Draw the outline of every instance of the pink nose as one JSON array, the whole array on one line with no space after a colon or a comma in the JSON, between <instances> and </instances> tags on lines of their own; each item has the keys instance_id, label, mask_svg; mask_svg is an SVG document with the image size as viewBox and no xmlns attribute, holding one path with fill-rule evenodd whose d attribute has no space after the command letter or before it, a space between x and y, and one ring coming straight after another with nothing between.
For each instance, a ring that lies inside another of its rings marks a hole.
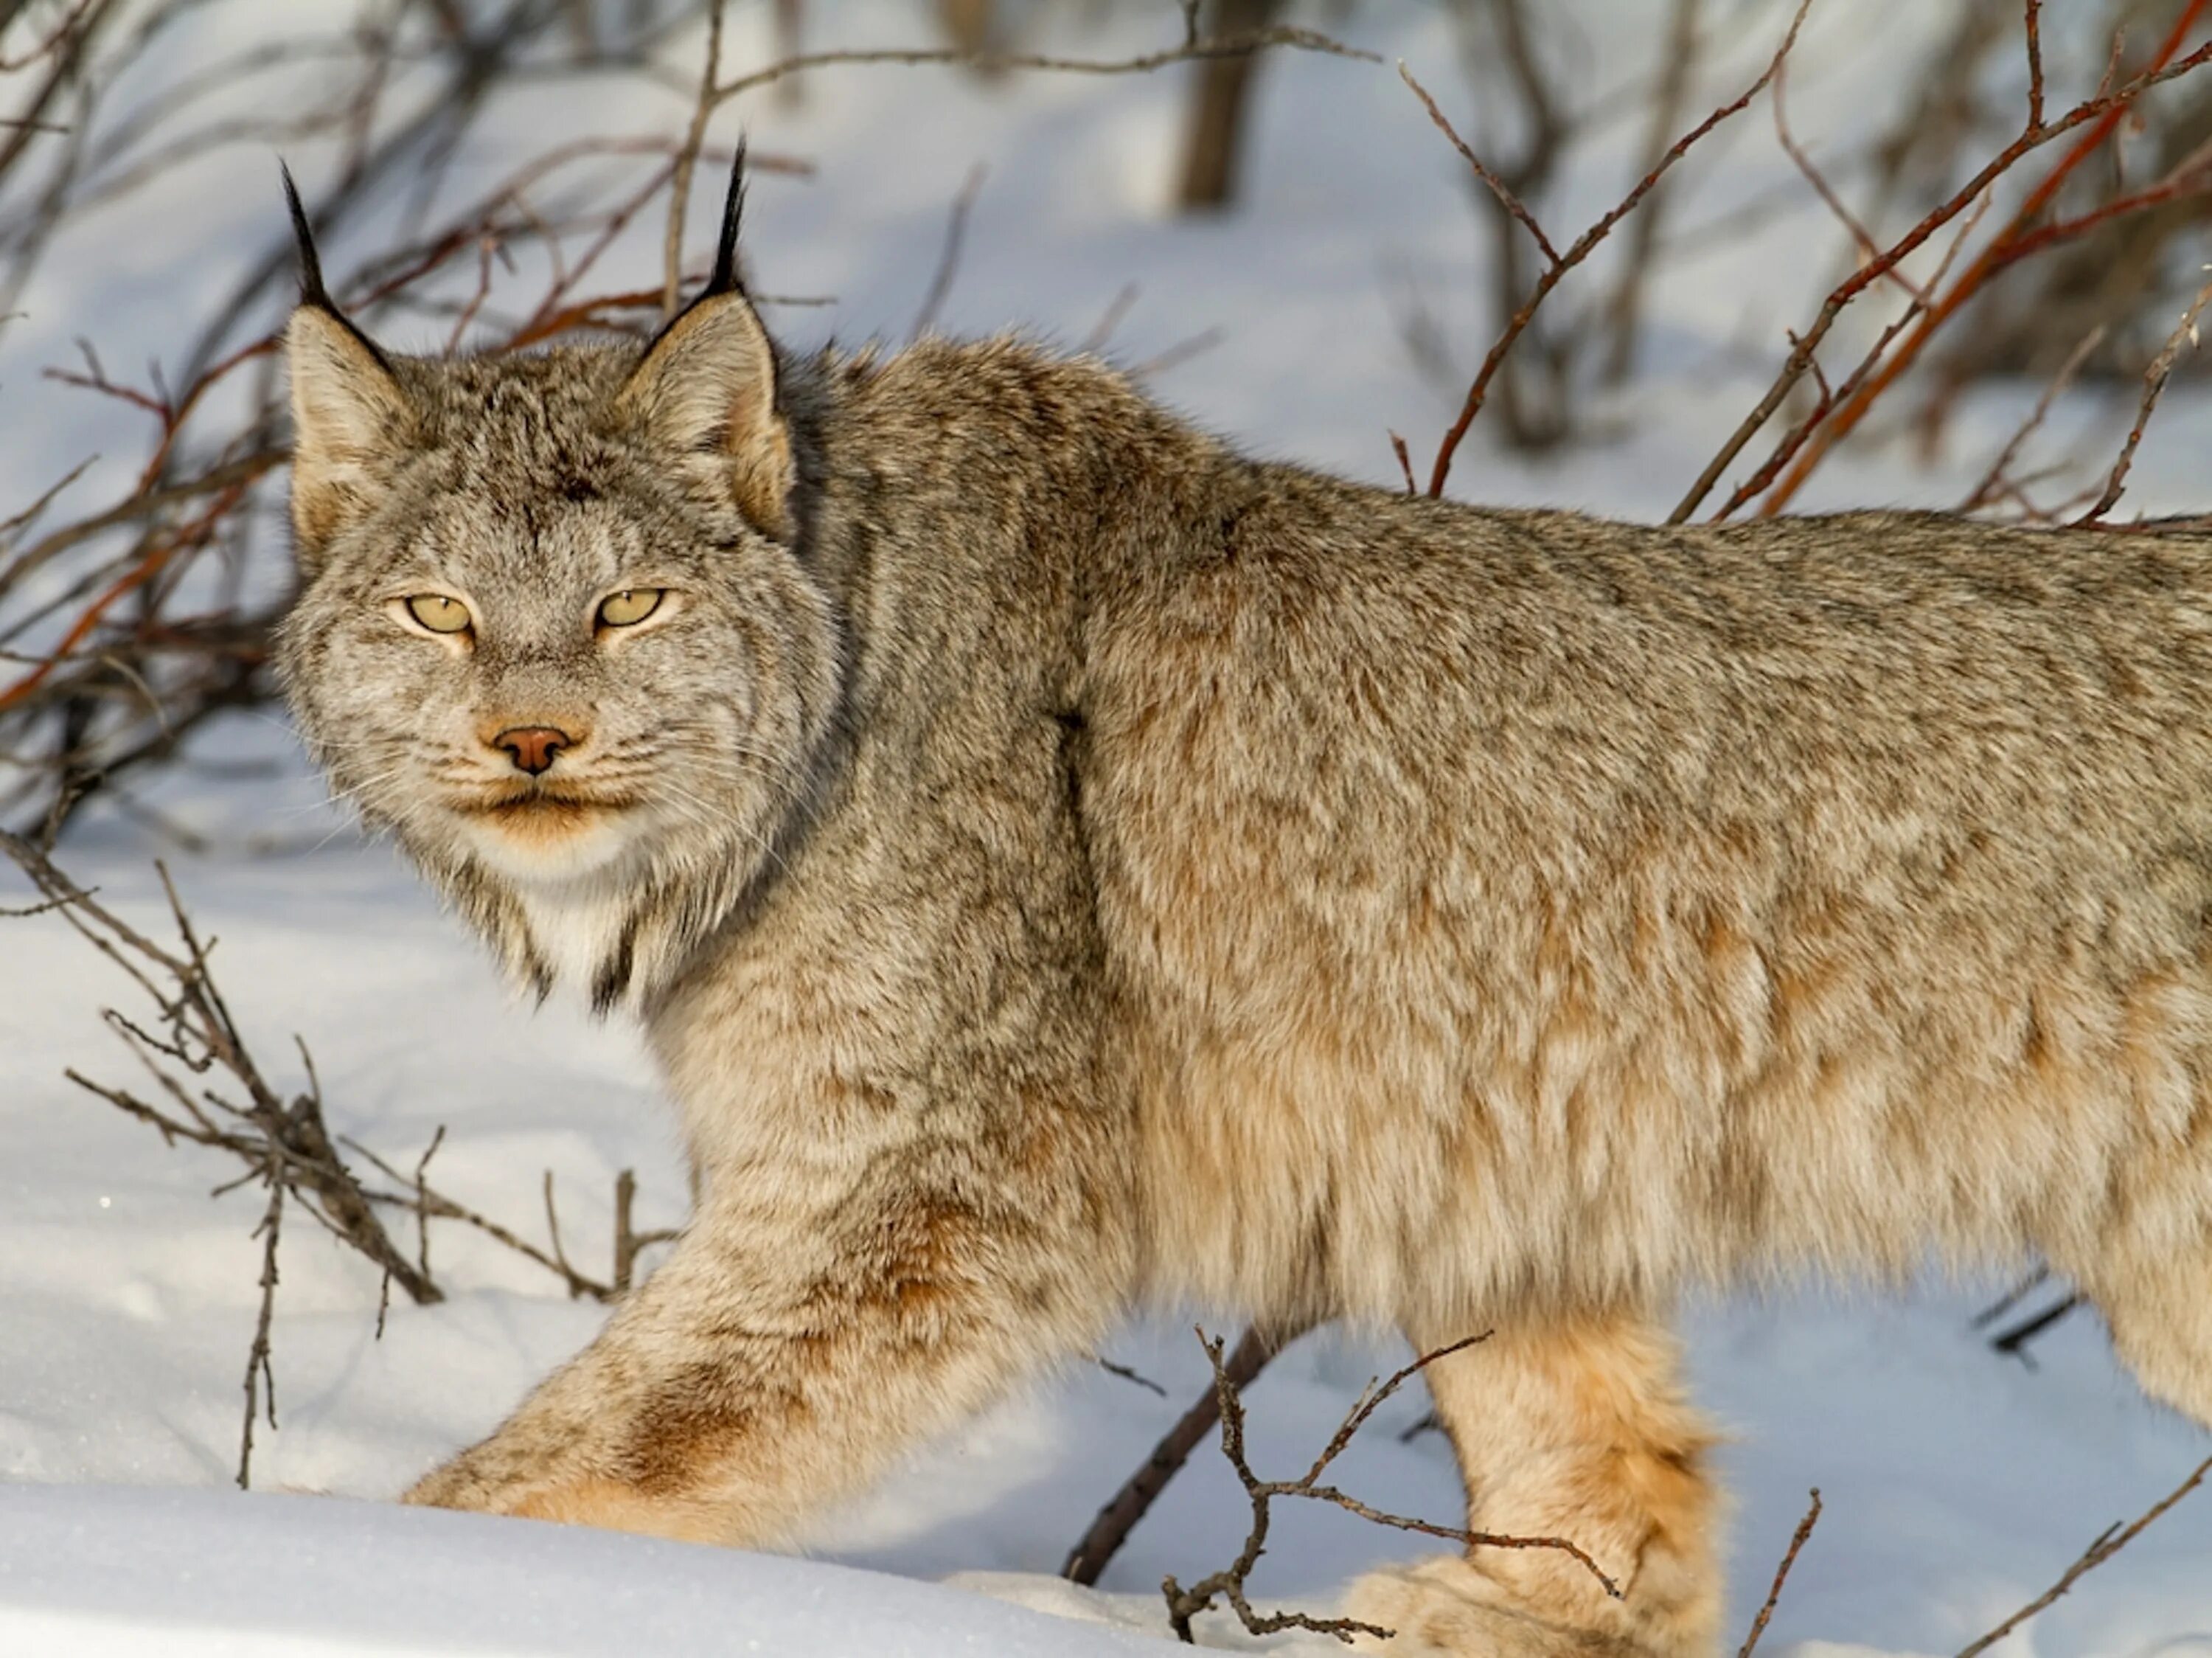
<instances>
[{"instance_id":1,"label":"pink nose","mask_svg":"<svg viewBox=\"0 0 2212 1658\"><path fill-rule=\"evenodd\" d=\"M561 728L542 726L508 728L493 738L493 746L507 751L514 767L535 777L549 770L560 749L574 746L573 739Z\"/></svg>"}]
</instances>

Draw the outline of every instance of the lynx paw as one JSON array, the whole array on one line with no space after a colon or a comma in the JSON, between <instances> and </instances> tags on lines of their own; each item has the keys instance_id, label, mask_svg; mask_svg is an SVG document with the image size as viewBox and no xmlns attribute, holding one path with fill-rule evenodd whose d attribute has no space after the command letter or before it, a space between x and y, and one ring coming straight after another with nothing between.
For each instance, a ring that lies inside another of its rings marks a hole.
<instances>
[{"instance_id":1,"label":"lynx paw","mask_svg":"<svg viewBox=\"0 0 2212 1658\"><path fill-rule=\"evenodd\" d=\"M444 1508L652 1535L686 1541L717 1543L730 1541L732 1516L696 1498L646 1492L616 1479L582 1478L495 1485L474 1475L461 1461L434 1470L402 1496L402 1503Z\"/></svg>"},{"instance_id":2,"label":"lynx paw","mask_svg":"<svg viewBox=\"0 0 2212 1658\"><path fill-rule=\"evenodd\" d=\"M1387 1643L1362 1637L1356 1649L1390 1654L1390 1658L1703 1658L1703 1655L1669 1651L1636 1643L1616 1635L1567 1627L1502 1603L1501 1588L1460 1557L1441 1557L1369 1575L1352 1586L1344 1608L1348 1616L1396 1632Z\"/></svg>"}]
</instances>

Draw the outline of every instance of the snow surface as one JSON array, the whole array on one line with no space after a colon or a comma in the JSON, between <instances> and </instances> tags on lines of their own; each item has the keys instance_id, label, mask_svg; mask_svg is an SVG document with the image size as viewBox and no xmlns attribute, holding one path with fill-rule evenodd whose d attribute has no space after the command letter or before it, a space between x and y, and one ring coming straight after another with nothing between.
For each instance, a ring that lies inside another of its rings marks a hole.
<instances>
[{"instance_id":1,"label":"snow surface","mask_svg":"<svg viewBox=\"0 0 2212 1658\"><path fill-rule=\"evenodd\" d=\"M62 1080L65 1065L122 1082L132 1073L97 1014L129 989L52 916L0 923L0 1653L523 1652L1109 1653L1165 1632L1155 1586L1225 1564L1245 1533L1244 1502L1223 1462L1203 1448L1089 1595L1053 1579L1065 1550L1206 1379L1188 1318L1135 1324L1109 1350L1167 1388L1166 1399L1082 1363L1005 1403L816 1529L806 1563L359 1503L228 1492L256 1295L258 1196L208 1194L233 1168L159 1138ZM1390 428L1425 458L1456 398L1423 375L1399 336L1409 288L1439 316L1459 378L1487 344L1487 292L1460 168L1389 66L1285 56L1265 68L1247 200L1215 222L1163 214L1181 82L1012 76L986 89L942 71L855 69L818 76L796 107L763 98L744 112L756 146L811 160L812 178L760 177L747 235L758 286L837 303L770 313L792 338L903 335L935 268L948 204L976 161L990 167L942 325L1083 339L1127 283L1140 290L1109 349L1138 364L1209 328L1218 343L1153 381L1160 396L1254 449L1391 480ZM334 1125L405 1166L444 1125L434 1176L446 1189L542 1240L543 1172L554 1171L567 1247L589 1269L604 1265L615 1171L638 1170L641 1226L673 1222L685 1189L669 1122L629 1030L517 1003L386 846L362 843L301 765L282 721L257 717L216 731L142 798L210 843L193 856L108 807L92 811L62 849L68 869L153 932L162 920L149 858L167 855L264 1064L292 1084L291 1033L311 1045ZM1926 1285L1903 1297L1821 1291L1692 1308L1686 1325L1698 1389L1735 1436L1721 1458L1739 1498L1730 1629L1746 1628L1813 1484L1827 1505L1761 1650L1778 1655L1952 1652L2044 1588L2109 1522L2140 1512L2206 1453L2205 1435L2142 1400L2085 1314L2038 1343L2035 1369L1992 1356L1967 1322L1994 1287ZM380 1499L495 1420L604 1316L526 1261L452 1226L430 1240L447 1304L393 1307L379 1339L374 1271L297 1223L287 1232L274 1334L278 1422L256 1448L255 1484ZM1594 411L1607 436L1534 465L1472 438L1454 492L1657 517L1754 398L1841 254L1832 224L1810 208L1748 222L1670 262L1652 293L1648 374ZM108 405L38 380L87 331L117 365L156 355L279 231L265 155L223 152L190 168L163 201L107 208L64 239L0 343L9 413L0 514L93 448L127 472L145 436ZM2212 1654L2212 1494L2200 1494L2001 1649L2005 1658L2177 1658ZM1824 155L1875 129L1904 91L1889 63L1941 34L1943 7L1856 0L1817 10L1791 89L1792 124ZM1948 504L1960 498L2039 389L2028 385L1966 399L1932 460L1894 438L1838 456L1801 505ZM1402 1360L1390 1347L1323 1332L1285 1353L1250 1391L1252 1456L1262 1472L1304 1466L1367 1377ZM1331 1510L1285 1510L1253 1588L1260 1603L1326 1606L1350 1576L1428 1545ZM549 134L673 129L681 101L639 89L514 94L453 185L468 195ZM1456 1473L1413 1390L1385 1410L1341 1464L1345 1487L1401 1512L1455 1518ZM1582 0L1559 7L1586 103L1629 111L1662 8ZM2201 507L2212 407L2175 392L2138 458L2129 502L2146 511ZM1788 180L1790 169L1756 113L1688 169L1684 223L1707 222ZM1336 20L1345 34L1407 61L1457 116L1470 113L1449 34L1430 8L1374 4ZM1607 122L1547 212L1558 240L1619 194L1640 121ZM2032 456L2109 455L2134 401L2128 388L2069 398ZM206 7L150 76L287 21L327 14L237 3ZM1053 25L1047 45L1109 56L1172 36L1168 6ZM1705 90L1717 101L1770 51L1782 9L1750 0L1718 9L1729 43ZM919 7L810 6L827 44L924 40ZM610 287L656 279L659 225L643 225L602 267ZM732 62L766 54L765 6L735 9ZM368 234L325 251L336 271L374 249Z\"/></svg>"},{"instance_id":2,"label":"snow surface","mask_svg":"<svg viewBox=\"0 0 2212 1658\"><path fill-rule=\"evenodd\" d=\"M703 1637L726 1652L793 1655L847 1650L857 1627L879 1658L959 1658L975 1654L1118 1658L1158 1650L1158 1643L879 1572L564 1527L307 1496L112 1488L0 1486L0 1652L70 1654L78 1658L182 1658L313 1653L325 1658L376 1654L558 1655L696 1649Z\"/></svg>"}]
</instances>

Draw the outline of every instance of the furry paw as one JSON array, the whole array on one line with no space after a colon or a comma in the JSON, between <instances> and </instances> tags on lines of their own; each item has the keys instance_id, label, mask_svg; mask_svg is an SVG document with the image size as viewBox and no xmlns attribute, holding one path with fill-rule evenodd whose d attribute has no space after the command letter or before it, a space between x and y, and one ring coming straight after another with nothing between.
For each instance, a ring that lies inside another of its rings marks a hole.
<instances>
[{"instance_id":1,"label":"furry paw","mask_svg":"<svg viewBox=\"0 0 2212 1658\"><path fill-rule=\"evenodd\" d=\"M402 1503L445 1508L665 1537L686 1541L719 1543L732 1541L732 1516L708 1502L684 1495L647 1492L624 1482L595 1478L550 1478L491 1483L474 1472L462 1458L430 1472L402 1496Z\"/></svg>"},{"instance_id":2,"label":"furry paw","mask_svg":"<svg viewBox=\"0 0 2212 1658\"><path fill-rule=\"evenodd\" d=\"M1356 1649L1390 1654L1392 1658L1705 1658L1701 1653L1663 1652L1611 1633L1566 1626L1508 1604L1504 1590L1461 1557L1443 1556L1371 1574L1353 1583L1346 1599L1346 1615L1396 1632L1387 1643L1361 1637Z\"/></svg>"}]
</instances>

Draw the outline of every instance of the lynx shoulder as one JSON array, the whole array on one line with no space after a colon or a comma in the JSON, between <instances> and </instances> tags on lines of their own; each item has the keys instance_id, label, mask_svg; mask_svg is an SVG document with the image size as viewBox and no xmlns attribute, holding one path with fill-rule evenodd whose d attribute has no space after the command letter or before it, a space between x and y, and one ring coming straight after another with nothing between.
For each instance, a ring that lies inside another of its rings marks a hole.
<instances>
[{"instance_id":1,"label":"lynx shoulder","mask_svg":"<svg viewBox=\"0 0 2212 1658\"><path fill-rule=\"evenodd\" d=\"M1817 1269L1895 1275L1927 1259L2044 1258L2081 1284L2148 1392L2212 1423L2212 547L2198 538L2043 533L1899 514L1666 529L1427 502L1249 460L1158 410L1106 365L1002 340L860 357L779 351L736 283L732 212L715 281L653 341L442 364L386 355L309 285L289 329L300 595L280 641L283 680L313 751L526 984L571 983L644 1021L699 1173L698 1212L671 1259L492 1436L421 1481L410 1500L741 1543L772 1542L1028 1372L1092 1344L1134 1305L1202 1302L1286 1329L1336 1317L1400 1327L1425 1349L1494 1329L1431 1378L1472 1487L1472 1529L1573 1538L1625 1585L1617 1601L1556 1552L1480 1551L1358 1585L1354 1609L1402 1632L1393 1652L1710 1654L1720 1605L1705 1428L1680 1395L1665 1317L1678 1291Z\"/></svg>"}]
</instances>

